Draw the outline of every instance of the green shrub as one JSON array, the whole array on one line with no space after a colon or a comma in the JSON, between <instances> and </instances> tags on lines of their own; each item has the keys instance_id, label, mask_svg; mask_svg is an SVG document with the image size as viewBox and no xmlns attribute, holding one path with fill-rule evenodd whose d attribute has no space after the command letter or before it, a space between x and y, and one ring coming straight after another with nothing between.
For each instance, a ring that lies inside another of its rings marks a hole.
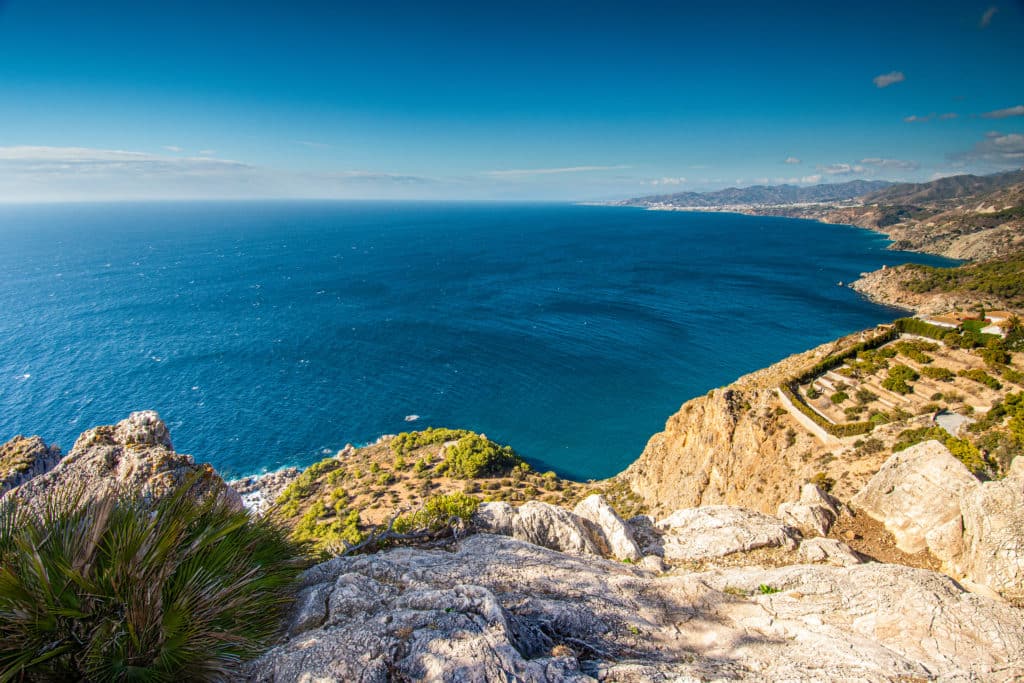
<instances>
[{"instance_id":1,"label":"green shrub","mask_svg":"<svg viewBox=\"0 0 1024 683\"><path fill-rule=\"evenodd\" d=\"M470 433L461 438L446 451L443 467L448 475L455 478L474 478L484 476L496 476L505 474L511 468L519 465L522 461L509 446L502 446L478 434Z\"/></svg>"},{"instance_id":2,"label":"green shrub","mask_svg":"<svg viewBox=\"0 0 1024 683\"><path fill-rule=\"evenodd\" d=\"M990 462L983 456L978 448L968 440L954 437L948 434L943 428L935 426L904 430L899 435L893 447L894 453L904 450L909 447L928 440L934 440L944 444L950 450L951 454L959 460L975 475L982 474L990 469Z\"/></svg>"},{"instance_id":3,"label":"green shrub","mask_svg":"<svg viewBox=\"0 0 1024 683\"><path fill-rule=\"evenodd\" d=\"M1004 342L1000 339L993 339L988 341L984 348L977 352L988 366L993 367L1008 364L1011 359L1010 355L1006 350Z\"/></svg>"},{"instance_id":4,"label":"green shrub","mask_svg":"<svg viewBox=\"0 0 1024 683\"><path fill-rule=\"evenodd\" d=\"M984 385L994 390L998 390L1002 388L1001 383L981 369L971 369L958 371L958 375L972 380Z\"/></svg>"},{"instance_id":5,"label":"green shrub","mask_svg":"<svg viewBox=\"0 0 1024 683\"><path fill-rule=\"evenodd\" d=\"M365 538L360 528L361 520L357 509L344 514L333 515L322 502L317 501L308 509L295 525L292 536L295 541L308 545L317 551L327 553L334 552L347 545L353 545Z\"/></svg>"},{"instance_id":6,"label":"green shrub","mask_svg":"<svg viewBox=\"0 0 1024 683\"><path fill-rule=\"evenodd\" d=\"M424 446L458 440L472 433L467 430L460 430L428 427L425 431L413 432L404 432L397 435L390 441L390 447L395 455L404 455L411 451Z\"/></svg>"},{"instance_id":7,"label":"green shrub","mask_svg":"<svg viewBox=\"0 0 1024 683\"><path fill-rule=\"evenodd\" d=\"M905 394L914 392L910 382L919 379L918 373L908 366L901 364L897 364L889 370L887 378L880 383L882 387L901 394Z\"/></svg>"},{"instance_id":8,"label":"green shrub","mask_svg":"<svg viewBox=\"0 0 1024 683\"><path fill-rule=\"evenodd\" d=\"M830 492L833 488L836 482L833 478L828 476L823 472L818 472L810 478L809 483L816 485L819 488L826 492Z\"/></svg>"},{"instance_id":9,"label":"green shrub","mask_svg":"<svg viewBox=\"0 0 1024 683\"><path fill-rule=\"evenodd\" d=\"M239 660L259 655L276 636L292 597L301 566L298 549L278 526L267 518L254 520L217 498L194 499L186 486L152 506L121 496L82 500L83 491L51 494L39 516L20 509L16 500L0 504L0 680L180 681L226 680L234 674Z\"/></svg>"},{"instance_id":10,"label":"green shrub","mask_svg":"<svg viewBox=\"0 0 1024 683\"><path fill-rule=\"evenodd\" d=\"M831 403L837 405L849 399L849 395L844 391L836 391L830 398Z\"/></svg>"},{"instance_id":11,"label":"green shrub","mask_svg":"<svg viewBox=\"0 0 1024 683\"><path fill-rule=\"evenodd\" d=\"M921 368L921 373L924 377L938 381L951 382L955 376L953 372L947 368L939 366L930 366Z\"/></svg>"},{"instance_id":12,"label":"green shrub","mask_svg":"<svg viewBox=\"0 0 1024 683\"><path fill-rule=\"evenodd\" d=\"M930 347L934 351L935 345L924 342L916 341L900 341L892 346L900 354L916 362L923 364L931 363L934 359L930 356L924 353L924 349Z\"/></svg>"},{"instance_id":13,"label":"green shrub","mask_svg":"<svg viewBox=\"0 0 1024 683\"><path fill-rule=\"evenodd\" d=\"M812 400L818 399L821 395L820 391L813 385L810 385L805 392L807 397Z\"/></svg>"},{"instance_id":14,"label":"green shrub","mask_svg":"<svg viewBox=\"0 0 1024 683\"><path fill-rule=\"evenodd\" d=\"M857 391L855 396L857 401L862 404L866 404L877 399L879 397L875 393L867 389L862 388Z\"/></svg>"},{"instance_id":15,"label":"green shrub","mask_svg":"<svg viewBox=\"0 0 1024 683\"><path fill-rule=\"evenodd\" d=\"M415 531L437 531L449 526L455 521L468 522L476 510L480 503L479 499L461 492L456 492L451 494L434 496L427 499L422 509L414 513L404 515L396 519L393 526L395 531L399 533L409 533Z\"/></svg>"}]
</instances>

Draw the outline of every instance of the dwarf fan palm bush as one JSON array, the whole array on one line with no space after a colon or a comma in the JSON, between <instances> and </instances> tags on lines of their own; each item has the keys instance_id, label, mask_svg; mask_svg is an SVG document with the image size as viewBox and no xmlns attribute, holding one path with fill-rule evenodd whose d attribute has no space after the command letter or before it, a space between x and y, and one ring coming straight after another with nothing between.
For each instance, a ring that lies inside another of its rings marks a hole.
<instances>
[{"instance_id":1,"label":"dwarf fan palm bush","mask_svg":"<svg viewBox=\"0 0 1024 683\"><path fill-rule=\"evenodd\" d=\"M83 501L79 492L52 495L38 512L29 512L12 501L0 502L0 682L16 680L159 681L224 679L239 661L259 654L280 628L283 610L289 605L300 566L298 549L270 519L254 520L216 496L195 497L185 485L174 494L150 506L137 499L118 495Z\"/></svg>"}]
</instances>

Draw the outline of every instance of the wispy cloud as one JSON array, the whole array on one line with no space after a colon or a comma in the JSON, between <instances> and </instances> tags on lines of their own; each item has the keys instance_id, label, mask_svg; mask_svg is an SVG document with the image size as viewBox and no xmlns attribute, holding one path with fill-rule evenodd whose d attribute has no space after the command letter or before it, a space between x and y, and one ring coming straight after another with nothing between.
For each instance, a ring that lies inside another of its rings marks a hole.
<instances>
[{"instance_id":1,"label":"wispy cloud","mask_svg":"<svg viewBox=\"0 0 1024 683\"><path fill-rule=\"evenodd\" d=\"M181 147L173 145L164 145L163 148L165 150L174 153L180 153L184 151Z\"/></svg>"},{"instance_id":2,"label":"wispy cloud","mask_svg":"<svg viewBox=\"0 0 1024 683\"><path fill-rule=\"evenodd\" d=\"M907 123L925 123L934 120L950 120L958 118L959 114L951 112L940 114L933 112L926 115L913 115L904 117L903 121Z\"/></svg>"},{"instance_id":3,"label":"wispy cloud","mask_svg":"<svg viewBox=\"0 0 1024 683\"><path fill-rule=\"evenodd\" d=\"M891 72L876 76L873 81L877 88L885 88L894 84L905 81L905 74L901 71L893 71Z\"/></svg>"},{"instance_id":4,"label":"wispy cloud","mask_svg":"<svg viewBox=\"0 0 1024 683\"><path fill-rule=\"evenodd\" d=\"M653 179L645 182L651 185L657 186L661 185L672 186L676 186L686 184L689 180L685 177L663 177L661 178Z\"/></svg>"},{"instance_id":5,"label":"wispy cloud","mask_svg":"<svg viewBox=\"0 0 1024 683\"><path fill-rule=\"evenodd\" d=\"M372 196L383 197L409 196L408 187L430 183L433 179L403 174L353 170L302 174L206 156L167 155L121 150L109 150L79 147L14 146L0 148L0 200L42 201L146 199L309 197L339 198Z\"/></svg>"},{"instance_id":6,"label":"wispy cloud","mask_svg":"<svg viewBox=\"0 0 1024 683\"><path fill-rule=\"evenodd\" d=\"M784 161L784 163L794 165L801 163L801 159L797 158L793 156L788 156Z\"/></svg>"},{"instance_id":7,"label":"wispy cloud","mask_svg":"<svg viewBox=\"0 0 1024 683\"><path fill-rule=\"evenodd\" d=\"M873 167L881 169L908 171L915 171L921 166L915 161L897 159L873 157L861 159L859 163L860 165Z\"/></svg>"},{"instance_id":8,"label":"wispy cloud","mask_svg":"<svg viewBox=\"0 0 1024 683\"><path fill-rule=\"evenodd\" d=\"M979 28L987 28L991 23L995 15L998 11L998 6L989 6L982 15L979 21Z\"/></svg>"},{"instance_id":9,"label":"wispy cloud","mask_svg":"<svg viewBox=\"0 0 1024 683\"><path fill-rule=\"evenodd\" d=\"M831 165L818 166L817 169L827 175L848 175L856 173L861 173L864 171L864 167L858 164L840 163L829 164Z\"/></svg>"},{"instance_id":10,"label":"wispy cloud","mask_svg":"<svg viewBox=\"0 0 1024 683\"><path fill-rule=\"evenodd\" d=\"M975 144L972 149L950 155L953 160L972 162L979 162L998 167L1017 166L1024 164L1024 134L1014 133L1005 134L996 131L992 131L985 134L983 139Z\"/></svg>"},{"instance_id":11,"label":"wispy cloud","mask_svg":"<svg viewBox=\"0 0 1024 683\"><path fill-rule=\"evenodd\" d=\"M485 171L483 175L495 177L523 177L541 175L592 172L600 172L605 171L627 169L632 167L626 165L613 165L609 166L578 166L551 168L529 169L514 169Z\"/></svg>"},{"instance_id":12,"label":"wispy cloud","mask_svg":"<svg viewBox=\"0 0 1024 683\"><path fill-rule=\"evenodd\" d=\"M993 119L1000 119L1020 116L1024 116L1024 104L988 112L981 114L982 118Z\"/></svg>"},{"instance_id":13,"label":"wispy cloud","mask_svg":"<svg viewBox=\"0 0 1024 683\"><path fill-rule=\"evenodd\" d=\"M207 156L211 156L216 154L216 150L205 149L203 150L199 150L198 154L200 155Z\"/></svg>"},{"instance_id":14,"label":"wispy cloud","mask_svg":"<svg viewBox=\"0 0 1024 683\"><path fill-rule=\"evenodd\" d=\"M332 147L332 145L325 143L315 141L301 140L297 140L296 144L306 147L316 149L328 149Z\"/></svg>"}]
</instances>

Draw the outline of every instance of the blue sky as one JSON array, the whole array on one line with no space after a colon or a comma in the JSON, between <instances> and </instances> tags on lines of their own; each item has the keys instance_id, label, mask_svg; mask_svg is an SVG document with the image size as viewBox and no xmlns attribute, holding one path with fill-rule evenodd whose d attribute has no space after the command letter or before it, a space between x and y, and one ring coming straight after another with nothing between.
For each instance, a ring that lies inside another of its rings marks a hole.
<instances>
[{"instance_id":1,"label":"blue sky","mask_svg":"<svg viewBox=\"0 0 1024 683\"><path fill-rule=\"evenodd\" d=\"M964 172L984 173L1024 166L1024 10L1017 2L814 3L648 2L441 3L407 2L68 2L53 0L0 0L0 201L163 198L334 197L343 198L596 199L761 183L839 182L860 177L921 180Z\"/></svg>"}]
</instances>

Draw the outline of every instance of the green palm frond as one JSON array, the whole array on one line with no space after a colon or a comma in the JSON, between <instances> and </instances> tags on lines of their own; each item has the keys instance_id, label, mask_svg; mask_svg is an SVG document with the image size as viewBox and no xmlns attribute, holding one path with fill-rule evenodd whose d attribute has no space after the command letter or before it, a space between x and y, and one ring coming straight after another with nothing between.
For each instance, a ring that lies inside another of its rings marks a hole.
<instances>
[{"instance_id":1,"label":"green palm frond","mask_svg":"<svg viewBox=\"0 0 1024 683\"><path fill-rule=\"evenodd\" d=\"M299 549L270 518L251 519L246 512L232 509L221 496L197 496L193 480L153 505L121 492L90 500L80 490L55 493L35 505L31 514L15 501L0 501L0 683L15 680L164 681L225 679L239 662L259 654L278 633L284 612L292 600L296 577L305 564Z\"/></svg>"}]
</instances>

